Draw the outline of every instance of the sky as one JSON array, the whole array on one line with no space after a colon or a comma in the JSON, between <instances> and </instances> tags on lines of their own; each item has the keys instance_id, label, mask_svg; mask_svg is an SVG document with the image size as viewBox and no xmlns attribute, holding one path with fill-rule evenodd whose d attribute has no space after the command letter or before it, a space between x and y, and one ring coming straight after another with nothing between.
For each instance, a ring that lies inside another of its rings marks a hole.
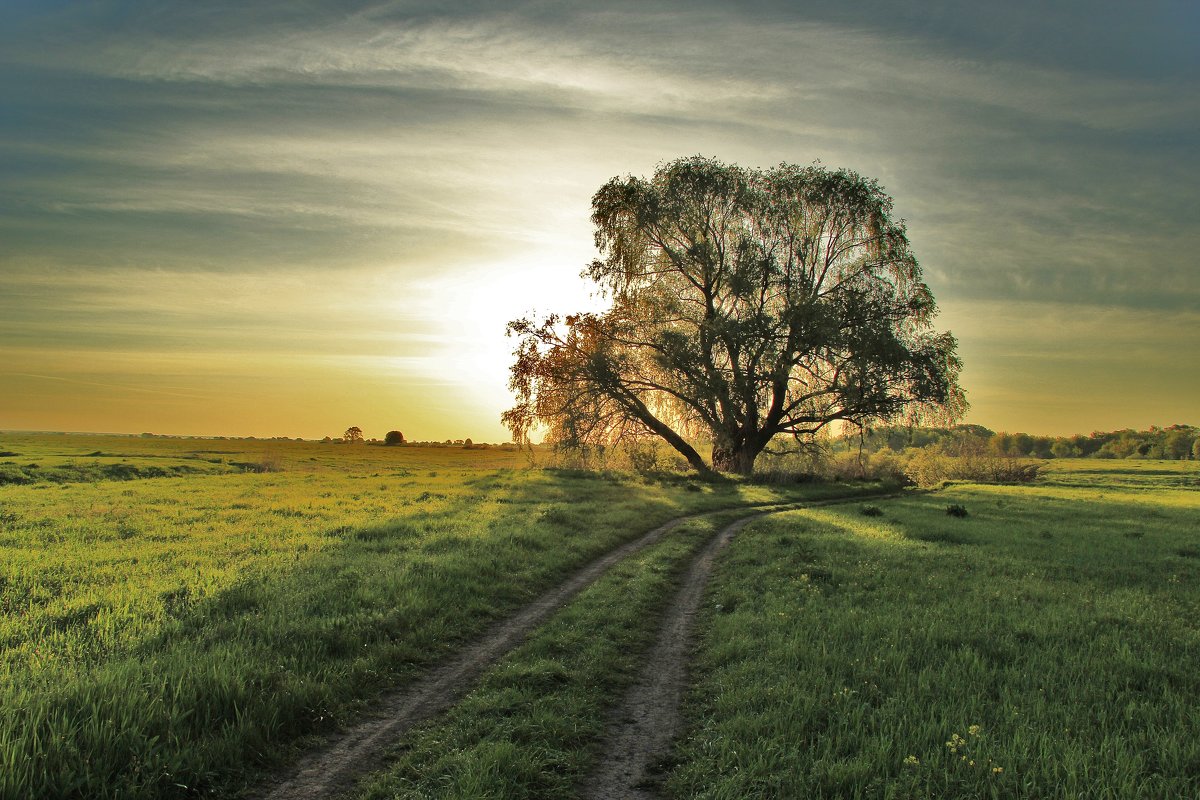
<instances>
[{"instance_id":1,"label":"sky","mask_svg":"<svg viewBox=\"0 0 1200 800\"><path fill-rule=\"evenodd\" d=\"M998 430L1058 434L1200 422L1200 6L1192 0L1140 2L681 2L581 3L108 0L0 0L0 429L321 438L357 425L371 438L399 428L409 439L507 441L498 415L513 402L506 386L512 348L504 323L527 314L603 308L580 272L595 255L589 216L591 195L614 175L650 175L659 163L696 153L749 167L819 162L877 178L894 199L940 309L937 326L957 335L972 423Z\"/></svg>"}]
</instances>

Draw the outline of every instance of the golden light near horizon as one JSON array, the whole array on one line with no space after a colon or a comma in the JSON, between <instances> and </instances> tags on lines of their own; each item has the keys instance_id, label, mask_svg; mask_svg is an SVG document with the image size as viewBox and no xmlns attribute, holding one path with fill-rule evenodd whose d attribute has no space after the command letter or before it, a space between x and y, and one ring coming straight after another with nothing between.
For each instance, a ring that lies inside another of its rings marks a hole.
<instances>
[{"instance_id":1,"label":"golden light near horizon","mask_svg":"<svg viewBox=\"0 0 1200 800\"><path fill-rule=\"evenodd\" d=\"M1200 397L1200 372L1179 363L1179 351L1200 352L1200 331L1193 313L1110 308L1084 309L1063 304L1022 304L972 301L945 303L938 323L955 332L965 365L964 380L971 388L971 419L995 430L1035 432L1047 431L1058 435L1193 423L1199 407L1191 398ZM1174 331L1172 347L1163 347L1163 333Z\"/></svg>"},{"instance_id":2,"label":"golden light near horizon","mask_svg":"<svg viewBox=\"0 0 1200 800\"><path fill-rule=\"evenodd\" d=\"M648 175L659 162L696 152L749 166L820 161L878 177L896 201L948 328L960 338L972 422L999 430L1064 433L1195 421L1200 314L1194 210L1200 173L1192 135L1200 119L1190 10L1088 12L1086 28L1059 17L960 9L937 20L889 7L861 10L767 3L750 11L715 4L543 9L462 5L454 14L387 3L315 4L285 12L166 3L151 19L123 14L121 2L100 8L17 3L0 10L0 160L0 428L321 437L357 424L373 436L398 427L411 438L502 440L512 342L503 336L507 321L527 314L597 309L604 303L578 275L593 256L589 197L613 175Z\"/></svg>"}]
</instances>

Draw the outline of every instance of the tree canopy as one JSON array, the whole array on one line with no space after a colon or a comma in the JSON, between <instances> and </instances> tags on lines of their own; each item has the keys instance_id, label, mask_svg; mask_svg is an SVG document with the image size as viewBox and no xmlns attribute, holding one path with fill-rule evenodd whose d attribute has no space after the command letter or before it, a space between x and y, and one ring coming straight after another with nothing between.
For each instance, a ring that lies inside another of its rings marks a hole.
<instances>
[{"instance_id":1,"label":"tree canopy","mask_svg":"<svg viewBox=\"0 0 1200 800\"><path fill-rule=\"evenodd\" d=\"M808 439L838 420L856 424L934 416L953 420L965 409L954 338L931 327L937 309L909 243L903 222L892 218L893 203L876 182L851 171L783 164L768 170L750 170L699 156L662 164L651 179L615 177L599 189L592 201L596 245L601 255L584 272L612 299L609 311L512 321L508 332L519 339L509 382L518 402L502 418L521 442L535 426L545 426L550 441L578 445L610 445L623 439L660 436L700 471L710 470L694 443L711 440L711 469L749 474L757 456L777 435Z\"/></svg>"}]
</instances>

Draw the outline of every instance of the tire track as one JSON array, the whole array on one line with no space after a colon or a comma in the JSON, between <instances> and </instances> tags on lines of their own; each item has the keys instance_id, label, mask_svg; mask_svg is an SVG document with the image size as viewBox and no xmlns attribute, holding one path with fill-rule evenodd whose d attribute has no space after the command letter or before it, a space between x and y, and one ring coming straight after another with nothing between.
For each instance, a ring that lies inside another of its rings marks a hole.
<instances>
[{"instance_id":1,"label":"tire track","mask_svg":"<svg viewBox=\"0 0 1200 800\"><path fill-rule=\"evenodd\" d=\"M285 779L263 789L254 796L268 800L311 800L334 797L349 790L357 779L380 766L385 749L414 725L447 709L463 697L484 671L524 640L529 633L569 600L592 583L617 562L656 542L679 525L689 520L739 510L726 508L676 518L594 560L512 616L496 624L480 639L403 690L384 697L367 718L334 737L323 749L307 758ZM807 504L790 503L767 506L774 512L802 507Z\"/></svg>"},{"instance_id":2,"label":"tire track","mask_svg":"<svg viewBox=\"0 0 1200 800\"><path fill-rule=\"evenodd\" d=\"M740 530L758 518L785 511L887 497L893 495L861 495L765 510L740 518L724 528L695 556L684 576L680 587L666 612L656 640L635 683L610 715L609 731L601 745L601 758L582 786L581 795L588 800L647 800L658 796L652 787L652 768L669 755L671 745L680 727L680 702L687 683L687 668L692 642L692 627L706 588L716 556Z\"/></svg>"}]
</instances>

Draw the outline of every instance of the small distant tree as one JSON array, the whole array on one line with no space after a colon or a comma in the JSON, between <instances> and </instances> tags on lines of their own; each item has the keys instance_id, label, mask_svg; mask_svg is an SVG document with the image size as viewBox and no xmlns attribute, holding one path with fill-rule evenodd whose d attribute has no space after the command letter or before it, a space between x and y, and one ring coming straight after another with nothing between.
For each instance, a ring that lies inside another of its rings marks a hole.
<instances>
[{"instance_id":1,"label":"small distant tree","mask_svg":"<svg viewBox=\"0 0 1200 800\"><path fill-rule=\"evenodd\" d=\"M1031 436L1031 447L1028 455L1039 458L1050 458L1052 455L1052 448L1055 442L1053 438L1045 436Z\"/></svg>"},{"instance_id":2,"label":"small distant tree","mask_svg":"<svg viewBox=\"0 0 1200 800\"><path fill-rule=\"evenodd\" d=\"M1194 441L1192 449L1192 458L1200 461L1200 437Z\"/></svg>"},{"instance_id":3,"label":"small distant tree","mask_svg":"<svg viewBox=\"0 0 1200 800\"><path fill-rule=\"evenodd\" d=\"M1162 445L1163 454L1166 459L1186 459L1194 447L1194 433L1184 427L1169 431L1165 436Z\"/></svg>"},{"instance_id":4,"label":"small distant tree","mask_svg":"<svg viewBox=\"0 0 1200 800\"><path fill-rule=\"evenodd\" d=\"M384 444L387 446L395 446L402 445L406 442L403 433L397 430L392 430L385 433Z\"/></svg>"},{"instance_id":5,"label":"small distant tree","mask_svg":"<svg viewBox=\"0 0 1200 800\"><path fill-rule=\"evenodd\" d=\"M1111 438L1104 444L1099 453L1102 457L1113 458L1125 458L1130 457L1138 453L1138 448L1142 443L1134 431L1127 429L1110 434Z\"/></svg>"},{"instance_id":6,"label":"small distant tree","mask_svg":"<svg viewBox=\"0 0 1200 800\"><path fill-rule=\"evenodd\" d=\"M473 439L467 437L463 442L464 449L470 449L474 447Z\"/></svg>"},{"instance_id":7,"label":"small distant tree","mask_svg":"<svg viewBox=\"0 0 1200 800\"><path fill-rule=\"evenodd\" d=\"M346 430L342 437L345 442L350 443L359 443L363 441L363 431L357 426L352 426Z\"/></svg>"},{"instance_id":8,"label":"small distant tree","mask_svg":"<svg viewBox=\"0 0 1200 800\"><path fill-rule=\"evenodd\" d=\"M1051 447L1051 454L1057 458L1064 458L1077 457L1081 454L1078 448L1065 439L1057 439Z\"/></svg>"}]
</instances>

